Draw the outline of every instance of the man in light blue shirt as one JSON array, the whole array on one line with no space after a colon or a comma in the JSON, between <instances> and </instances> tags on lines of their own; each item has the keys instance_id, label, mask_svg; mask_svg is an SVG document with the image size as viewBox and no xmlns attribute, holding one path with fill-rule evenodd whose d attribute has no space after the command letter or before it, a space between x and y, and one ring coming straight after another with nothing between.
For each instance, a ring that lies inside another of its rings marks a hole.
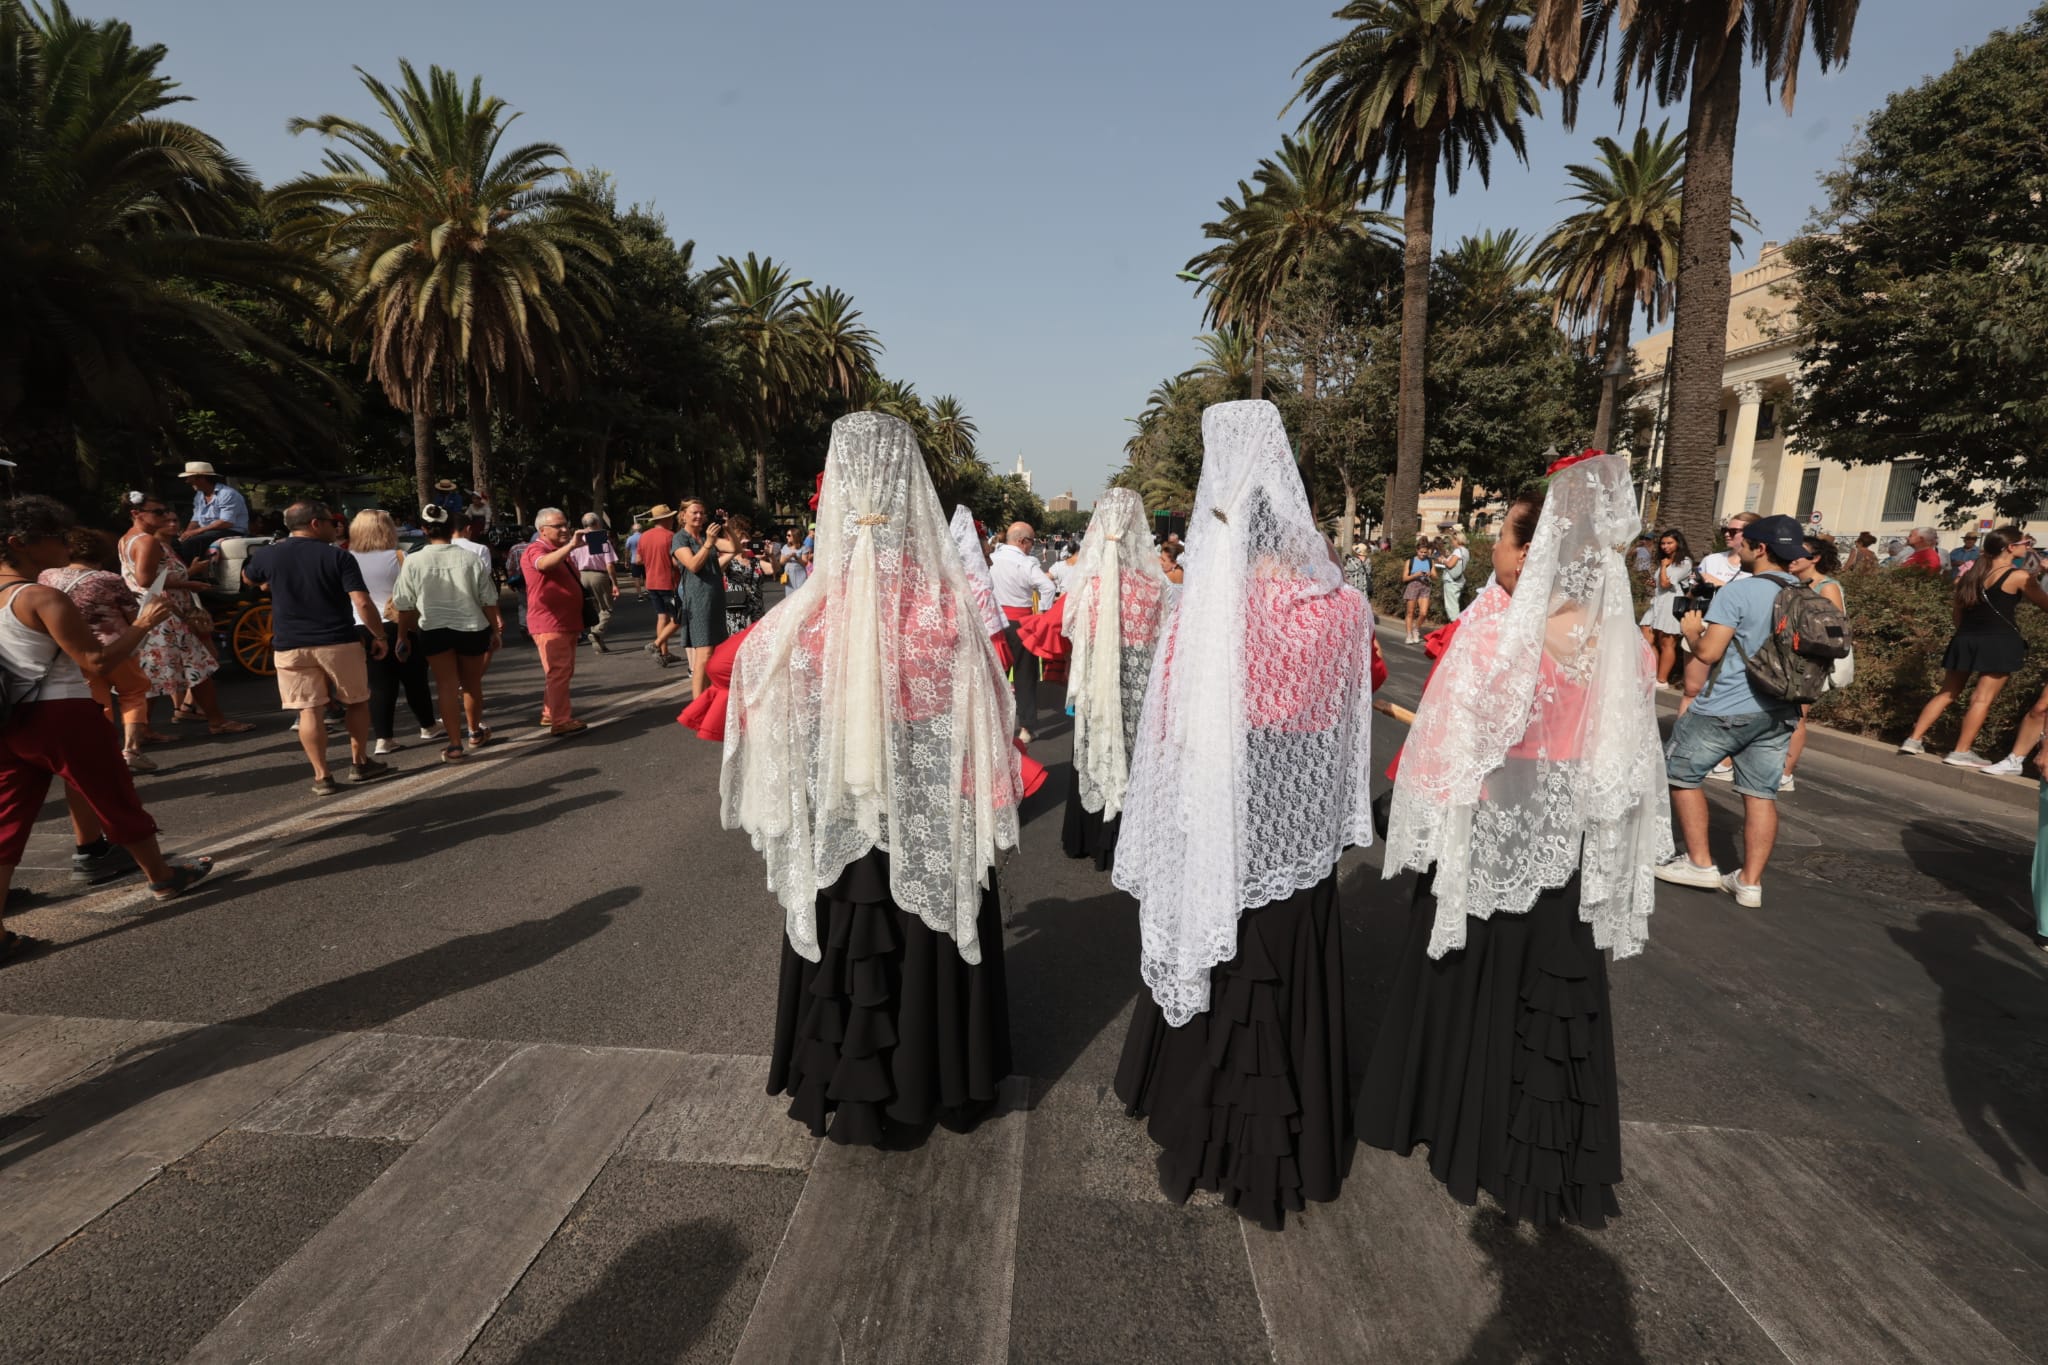
<instances>
[{"instance_id":1,"label":"man in light blue shirt","mask_svg":"<svg viewBox=\"0 0 2048 1365\"><path fill-rule=\"evenodd\" d=\"M1775 600L1786 586L1804 589L1790 567L1807 556L1802 527L1790 516L1776 515L1753 520L1733 542L1744 576L1719 588L1705 613L1690 612L1679 622L1695 659L1713 669L1704 687L1675 723L1666 751L1668 783L1685 851L1655 871L1659 881L1729 891L1744 908L1761 907L1761 879L1778 831L1775 803L1790 739L1800 720L1800 707L1752 686L1745 660L1771 638ZM1708 843L1709 807L1700 783L1723 758L1732 760L1735 790L1744 797L1744 862L1740 870L1723 875L1713 863Z\"/></svg>"},{"instance_id":2,"label":"man in light blue shirt","mask_svg":"<svg viewBox=\"0 0 2048 1365\"><path fill-rule=\"evenodd\" d=\"M194 490L191 520L184 535L177 543L179 554L188 563L206 554L213 544L222 539L247 535L250 515L246 499L239 491L220 481L211 463L195 462L185 464L182 477Z\"/></svg>"}]
</instances>

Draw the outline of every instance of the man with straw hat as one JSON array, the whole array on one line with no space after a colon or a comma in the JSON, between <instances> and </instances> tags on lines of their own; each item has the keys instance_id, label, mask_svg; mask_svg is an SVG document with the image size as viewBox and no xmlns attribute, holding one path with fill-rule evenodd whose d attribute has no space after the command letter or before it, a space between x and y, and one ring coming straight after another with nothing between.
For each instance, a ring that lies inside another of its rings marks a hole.
<instances>
[{"instance_id":1,"label":"man with straw hat","mask_svg":"<svg viewBox=\"0 0 2048 1365\"><path fill-rule=\"evenodd\" d=\"M681 626L677 592L678 572L673 555L677 511L666 503L658 503L646 513L647 525L640 535L634 551L646 591L656 610L656 631L654 640L646 647L664 669L676 662L667 647Z\"/></svg>"}]
</instances>

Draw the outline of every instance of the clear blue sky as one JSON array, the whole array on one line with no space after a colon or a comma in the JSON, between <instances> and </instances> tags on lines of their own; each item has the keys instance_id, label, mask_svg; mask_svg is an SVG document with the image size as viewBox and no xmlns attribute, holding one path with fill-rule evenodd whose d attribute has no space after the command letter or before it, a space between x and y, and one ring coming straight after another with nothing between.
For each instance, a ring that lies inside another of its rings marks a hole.
<instances>
[{"instance_id":1,"label":"clear blue sky","mask_svg":"<svg viewBox=\"0 0 2048 1365\"><path fill-rule=\"evenodd\" d=\"M1128 425L1153 383L1193 363L1201 309L1174 273L1201 245L1199 226L1293 124L1279 119L1301 57L1340 31L1332 0L1153 3L1053 0L1004 7L901 0L694 5L650 0L356 0L345 7L289 0L72 0L82 12L127 18L141 39L169 46L168 70L194 101L179 112L222 139L268 183L315 166L319 142L284 132L290 116L371 114L351 67L392 77L399 57L456 68L523 112L517 133L562 144L579 165L613 171L624 199L657 206L677 238L695 237L701 261L754 250L784 260L800 275L850 290L887 346L884 369L927 395L954 392L979 424L983 457L1005 471L1022 452L1043 495L1072 486L1086 506L1120 462ZM1755 241L1794 236L1818 197L1817 180L1885 95L1946 68L1956 50L2025 18L2024 0L1949 0L1941 5L1865 4L1848 68L1823 78L1808 60L1795 117L1766 102L1756 80L1746 89L1735 187L1764 225ZM1439 199L1439 242L1482 227L1542 230L1558 218L1563 165L1590 158L1590 138L1615 129L1612 105L1589 99L1576 133L1563 130L1552 98L1529 136L1530 166L1499 159L1490 190L1469 176L1457 198Z\"/></svg>"}]
</instances>

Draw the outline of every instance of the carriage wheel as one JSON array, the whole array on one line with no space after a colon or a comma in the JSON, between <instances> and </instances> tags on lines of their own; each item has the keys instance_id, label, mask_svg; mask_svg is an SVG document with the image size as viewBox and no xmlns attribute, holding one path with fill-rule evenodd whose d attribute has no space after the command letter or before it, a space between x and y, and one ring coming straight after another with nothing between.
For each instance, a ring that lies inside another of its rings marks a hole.
<instances>
[{"instance_id":1,"label":"carriage wheel","mask_svg":"<svg viewBox=\"0 0 2048 1365\"><path fill-rule=\"evenodd\" d=\"M273 654L271 606L266 602L249 607L236 618L231 631L231 644L234 656L244 670L258 676L275 676L275 666Z\"/></svg>"}]
</instances>

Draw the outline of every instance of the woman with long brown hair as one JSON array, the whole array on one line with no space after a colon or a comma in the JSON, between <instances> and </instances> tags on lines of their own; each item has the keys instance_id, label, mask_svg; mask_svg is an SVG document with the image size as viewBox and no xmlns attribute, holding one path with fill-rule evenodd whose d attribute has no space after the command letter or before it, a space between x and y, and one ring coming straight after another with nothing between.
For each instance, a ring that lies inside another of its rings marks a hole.
<instances>
[{"instance_id":1,"label":"woman with long brown hair","mask_svg":"<svg viewBox=\"0 0 2048 1365\"><path fill-rule=\"evenodd\" d=\"M1924 754L1924 736L1957 698L1973 673L1978 678L1965 712L1954 750L1942 760L1951 766L1979 768L1989 763L1972 751L1990 708L2012 673L2025 661L2026 647L2016 621L2021 599L2048 610L2048 595L2019 562L2024 551L2022 531L2010 526L1993 530L1984 537L1978 558L1956 582L1954 597L1955 631L1941 663L1945 673L1938 691L1922 709L1908 738L1899 745L1900 754Z\"/></svg>"}]
</instances>

